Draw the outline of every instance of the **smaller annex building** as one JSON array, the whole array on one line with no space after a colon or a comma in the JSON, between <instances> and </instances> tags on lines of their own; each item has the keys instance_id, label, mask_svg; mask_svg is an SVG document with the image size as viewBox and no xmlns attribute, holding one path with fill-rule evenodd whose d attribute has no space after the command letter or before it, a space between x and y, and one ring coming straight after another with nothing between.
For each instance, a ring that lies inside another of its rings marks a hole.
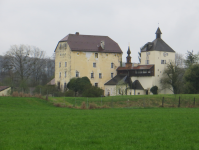
<instances>
[{"instance_id":1,"label":"smaller annex building","mask_svg":"<svg viewBox=\"0 0 199 150\"><path fill-rule=\"evenodd\" d=\"M9 96L11 91L11 87L7 86L0 86L0 96Z\"/></svg>"},{"instance_id":2,"label":"smaller annex building","mask_svg":"<svg viewBox=\"0 0 199 150\"><path fill-rule=\"evenodd\" d=\"M117 70L117 75L110 80L104 84L105 88L105 96L111 95L110 96L126 94L129 95L140 95L151 94L150 91L151 87L156 86L158 86L159 91L158 92L162 94L174 94L168 89L163 89L161 86L160 82L160 78L162 77L164 69L166 68L167 64L171 62L175 63L175 51L167 44L162 40L161 35L162 33L159 27L158 28L155 34L156 34L156 38L153 42L148 42L140 49L139 56L140 63L137 65L132 66L130 53L131 55L130 47L128 48L125 67L118 67Z\"/></svg>"}]
</instances>

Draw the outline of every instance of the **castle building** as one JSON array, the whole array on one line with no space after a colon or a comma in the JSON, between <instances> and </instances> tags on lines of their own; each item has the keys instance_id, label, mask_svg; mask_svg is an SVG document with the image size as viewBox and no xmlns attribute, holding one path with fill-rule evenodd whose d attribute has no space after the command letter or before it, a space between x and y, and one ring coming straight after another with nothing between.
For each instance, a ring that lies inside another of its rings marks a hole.
<instances>
[{"instance_id":1,"label":"castle building","mask_svg":"<svg viewBox=\"0 0 199 150\"><path fill-rule=\"evenodd\" d=\"M107 36L83 35L76 32L76 34L69 34L61 40L58 43L55 49L55 83L62 91L67 88L68 81L73 78L83 77L85 76L89 78L91 82L91 84L99 87L104 89L104 84L115 76L117 75L117 69L122 62L122 51L117 43Z\"/></svg>"},{"instance_id":2,"label":"castle building","mask_svg":"<svg viewBox=\"0 0 199 150\"><path fill-rule=\"evenodd\" d=\"M125 67L118 67L117 70L117 75L106 83L105 84L105 96L109 95L111 96L124 94L131 95L139 95L151 94L150 91L151 87L156 86L158 86L159 90L158 92L162 94L172 94L172 92L168 89L163 89L161 88L160 79L162 77L164 69L166 68L167 64L171 62L175 63L175 51L167 44L162 40L161 35L162 33L159 27L158 28L156 32L156 36L155 40L151 42L147 42L140 50L139 55L140 64L136 66L132 66L130 52L131 54L130 47L128 49L127 54L128 54Z\"/></svg>"}]
</instances>

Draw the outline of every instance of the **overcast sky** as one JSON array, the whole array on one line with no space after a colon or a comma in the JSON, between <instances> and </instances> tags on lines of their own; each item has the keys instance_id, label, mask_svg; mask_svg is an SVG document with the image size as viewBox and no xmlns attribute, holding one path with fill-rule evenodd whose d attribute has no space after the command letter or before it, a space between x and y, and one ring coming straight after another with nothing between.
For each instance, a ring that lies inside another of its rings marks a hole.
<instances>
[{"instance_id":1,"label":"overcast sky","mask_svg":"<svg viewBox=\"0 0 199 150\"><path fill-rule=\"evenodd\" d=\"M47 56L52 56L55 48L59 40L60 40L68 34L78 32L81 34L96 35L103 35L108 36L118 43L123 52L123 61L126 61L127 51L129 43L130 43L132 62L138 62L138 53L140 49L145 43L153 41L155 38L155 33L158 27L158 22L162 33L162 39L178 53L186 54L187 50L193 50L196 54L199 50L199 0L0 0L0 55L3 55L9 49L11 45L16 45L23 44L35 46L46 52Z\"/></svg>"}]
</instances>

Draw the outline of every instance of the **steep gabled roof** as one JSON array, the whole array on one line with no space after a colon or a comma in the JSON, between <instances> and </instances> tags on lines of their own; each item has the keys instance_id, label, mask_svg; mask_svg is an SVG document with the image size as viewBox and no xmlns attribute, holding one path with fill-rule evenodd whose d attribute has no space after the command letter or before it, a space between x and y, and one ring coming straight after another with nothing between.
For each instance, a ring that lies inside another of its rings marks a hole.
<instances>
[{"instance_id":1,"label":"steep gabled roof","mask_svg":"<svg viewBox=\"0 0 199 150\"><path fill-rule=\"evenodd\" d=\"M8 86L0 86L0 91L2 91L10 87Z\"/></svg>"},{"instance_id":2,"label":"steep gabled roof","mask_svg":"<svg viewBox=\"0 0 199 150\"><path fill-rule=\"evenodd\" d=\"M117 85L122 79L125 83L125 80L127 76L125 75L116 75L115 77L110 80L106 83L103 85Z\"/></svg>"},{"instance_id":3,"label":"steep gabled roof","mask_svg":"<svg viewBox=\"0 0 199 150\"><path fill-rule=\"evenodd\" d=\"M130 89L133 89L144 90L144 89L139 81L140 80L135 80L130 87Z\"/></svg>"},{"instance_id":4,"label":"steep gabled roof","mask_svg":"<svg viewBox=\"0 0 199 150\"><path fill-rule=\"evenodd\" d=\"M70 47L71 50L74 51L80 51L93 52L97 52L114 53L122 53L122 51L117 43L107 36L103 36L89 35L71 34L69 34L61 40L58 42L64 42L66 41ZM104 50L100 45L101 41L104 41L105 45L105 46Z\"/></svg>"}]
</instances>

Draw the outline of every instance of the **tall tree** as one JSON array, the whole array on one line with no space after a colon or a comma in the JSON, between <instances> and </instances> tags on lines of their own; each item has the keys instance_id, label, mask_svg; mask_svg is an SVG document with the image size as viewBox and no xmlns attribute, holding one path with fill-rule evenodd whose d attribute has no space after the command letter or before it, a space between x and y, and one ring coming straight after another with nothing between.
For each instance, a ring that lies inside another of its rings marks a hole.
<instances>
[{"instance_id":1,"label":"tall tree","mask_svg":"<svg viewBox=\"0 0 199 150\"><path fill-rule=\"evenodd\" d=\"M188 68L193 64L197 63L198 59L198 55L197 54L193 54L193 50L191 51L187 51L185 62L186 67Z\"/></svg>"},{"instance_id":2,"label":"tall tree","mask_svg":"<svg viewBox=\"0 0 199 150\"><path fill-rule=\"evenodd\" d=\"M199 64L194 64L192 65L187 69L185 73L184 78L186 82L186 93L191 94L198 94L199 92Z\"/></svg>"},{"instance_id":3,"label":"tall tree","mask_svg":"<svg viewBox=\"0 0 199 150\"><path fill-rule=\"evenodd\" d=\"M161 79L160 78L160 83L162 87L162 89L166 89L167 88L173 92L175 94L181 93L182 92L183 82L184 69L179 67L173 63L172 62L168 64L167 65L167 66L165 70L163 71L163 75Z\"/></svg>"}]
</instances>

